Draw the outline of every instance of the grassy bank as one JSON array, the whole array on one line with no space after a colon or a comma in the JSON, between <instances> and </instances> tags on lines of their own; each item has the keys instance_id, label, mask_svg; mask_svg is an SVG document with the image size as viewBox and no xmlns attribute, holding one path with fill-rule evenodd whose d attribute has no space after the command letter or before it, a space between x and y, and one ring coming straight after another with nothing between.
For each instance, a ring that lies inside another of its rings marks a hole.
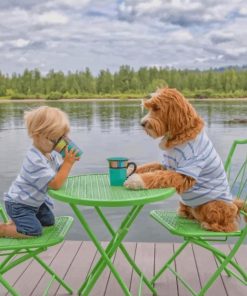
<instances>
[{"instance_id":1,"label":"grassy bank","mask_svg":"<svg viewBox=\"0 0 247 296\"><path fill-rule=\"evenodd\" d=\"M0 100L52 100L65 100L63 99L69 100L80 99L78 100L89 99L139 99L143 98L147 95L145 94L128 94L123 93L119 94L79 94L73 95L55 94L45 95L29 95L17 94L10 96L4 96L0 97Z\"/></svg>"},{"instance_id":2,"label":"grassy bank","mask_svg":"<svg viewBox=\"0 0 247 296\"><path fill-rule=\"evenodd\" d=\"M119 93L93 94L89 93L75 94L55 92L51 92L50 94L31 94L27 95L23 94L12 94L8 96L4 96L0 97L0 101L12 100L16 101L17 100L47 100L51 101L62 100L74 100L97 99L138 99L147 98L148 93ZM247 98L247 92L241 91L229 92L227 93L223 92L217 93L210 90L192 91L185 90L181 92L185 95L185 97L192 99L234 99L238 98L239 99L243 99Z\"/></svg>"}]
</instances>

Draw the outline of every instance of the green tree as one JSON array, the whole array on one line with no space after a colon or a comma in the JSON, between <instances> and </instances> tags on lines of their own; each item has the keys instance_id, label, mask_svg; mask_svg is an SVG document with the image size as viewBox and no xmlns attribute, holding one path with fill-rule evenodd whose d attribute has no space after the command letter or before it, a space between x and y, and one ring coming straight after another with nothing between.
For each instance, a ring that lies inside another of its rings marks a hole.
<instances>
[{"instance_id":1,"label":"green tree","mask_svg":"<svg viewBox=\"0 0 247 296\"><path fill-rule=\"evenodd\" d=\"M101 70L98 76L96 81L96 85L97 93L102 94L111 94L113 90L113 79L112 75L108 69L106 70Z\"/></svg>"}]
</instances>

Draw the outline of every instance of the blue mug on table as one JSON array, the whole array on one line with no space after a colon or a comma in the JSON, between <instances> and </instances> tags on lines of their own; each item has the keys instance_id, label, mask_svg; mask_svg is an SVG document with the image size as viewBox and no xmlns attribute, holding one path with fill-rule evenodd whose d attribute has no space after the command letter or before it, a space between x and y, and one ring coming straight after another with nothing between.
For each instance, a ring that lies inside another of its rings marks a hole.
<instances>
[{"instance_id":1,"label":"blue mug on table","mask_svg":"<svg viewBox=\"0 0 247 296\"><path fill-rule=\"evenodd\" d=\"M137 165L133 162L128 162L128 158L122 157L112 157L107 159L109 164L109 175L110 185L113 186L122 186L126 179L136 171ZM127 175L127 170L129 166L133 166L133 169L131 173Z\"/></svg>"}]
</instances>

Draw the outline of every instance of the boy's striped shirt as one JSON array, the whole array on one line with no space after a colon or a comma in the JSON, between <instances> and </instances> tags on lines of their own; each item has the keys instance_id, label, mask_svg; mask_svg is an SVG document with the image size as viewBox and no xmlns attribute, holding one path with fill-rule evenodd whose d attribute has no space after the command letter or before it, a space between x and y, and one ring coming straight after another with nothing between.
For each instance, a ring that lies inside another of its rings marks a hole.
<instances>
[{"instance_id":1,"label":"boy's striped shirt","mask_svg":"<svg viewBox=\"0 0 247 296\"><path fill-rule=\"evenodd\" d=\"M35 207L39 207L44 202L50 207L54 206L52 200L48 197L47 193L48 187L48 183L53 179L57 172L61 164L62 160L60 156L57 152L53 151L51 153L51 158L49 161L36 147L32 146L28 151L22 165L20 172L15 180L10 187L8 192L4 194L4 200L7 201L25 204Z\"/></svg>"}]
</instances>

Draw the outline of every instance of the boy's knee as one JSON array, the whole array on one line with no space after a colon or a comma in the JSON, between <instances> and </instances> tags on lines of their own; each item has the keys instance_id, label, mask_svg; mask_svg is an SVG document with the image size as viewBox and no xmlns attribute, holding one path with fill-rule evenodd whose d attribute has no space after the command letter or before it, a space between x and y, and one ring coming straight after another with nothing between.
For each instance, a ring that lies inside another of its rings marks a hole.
<instances>
[{"instance_id":1,"label":"boy's knee","mask_svg":"<svg viewBox=\"0 0 247 296\"><path fill-rule=\"evenodd\" d=\"M28 236L38 236L42 235L42 225L39 223L33 223L33 225L25 225L19 226L21 225L16 225L17 231L18 232Z\"/></svg>"},{"instance_id":2,"label":"boy's knee","mask_svg":"<svg viewBox=\"0 0 247 296\"><path fill-rule=\"evenodd\" d=\"M39 218L41 219L39 219L42 226L51 226L55 224L55 220L54 215L47 215L45 216Z\"/></svg>"},{"instance_id":3,"label":"boy's knee","mask_svg":"<svg viewBox=\"0 0 247 296\"><path fill-rule=\"evenodd\" d=\"M51 226L55 224L55 218L53 213L48 206L44 203L40 206L38 213L36 215L42 226Z\"/></svg>"}]
</instances>

